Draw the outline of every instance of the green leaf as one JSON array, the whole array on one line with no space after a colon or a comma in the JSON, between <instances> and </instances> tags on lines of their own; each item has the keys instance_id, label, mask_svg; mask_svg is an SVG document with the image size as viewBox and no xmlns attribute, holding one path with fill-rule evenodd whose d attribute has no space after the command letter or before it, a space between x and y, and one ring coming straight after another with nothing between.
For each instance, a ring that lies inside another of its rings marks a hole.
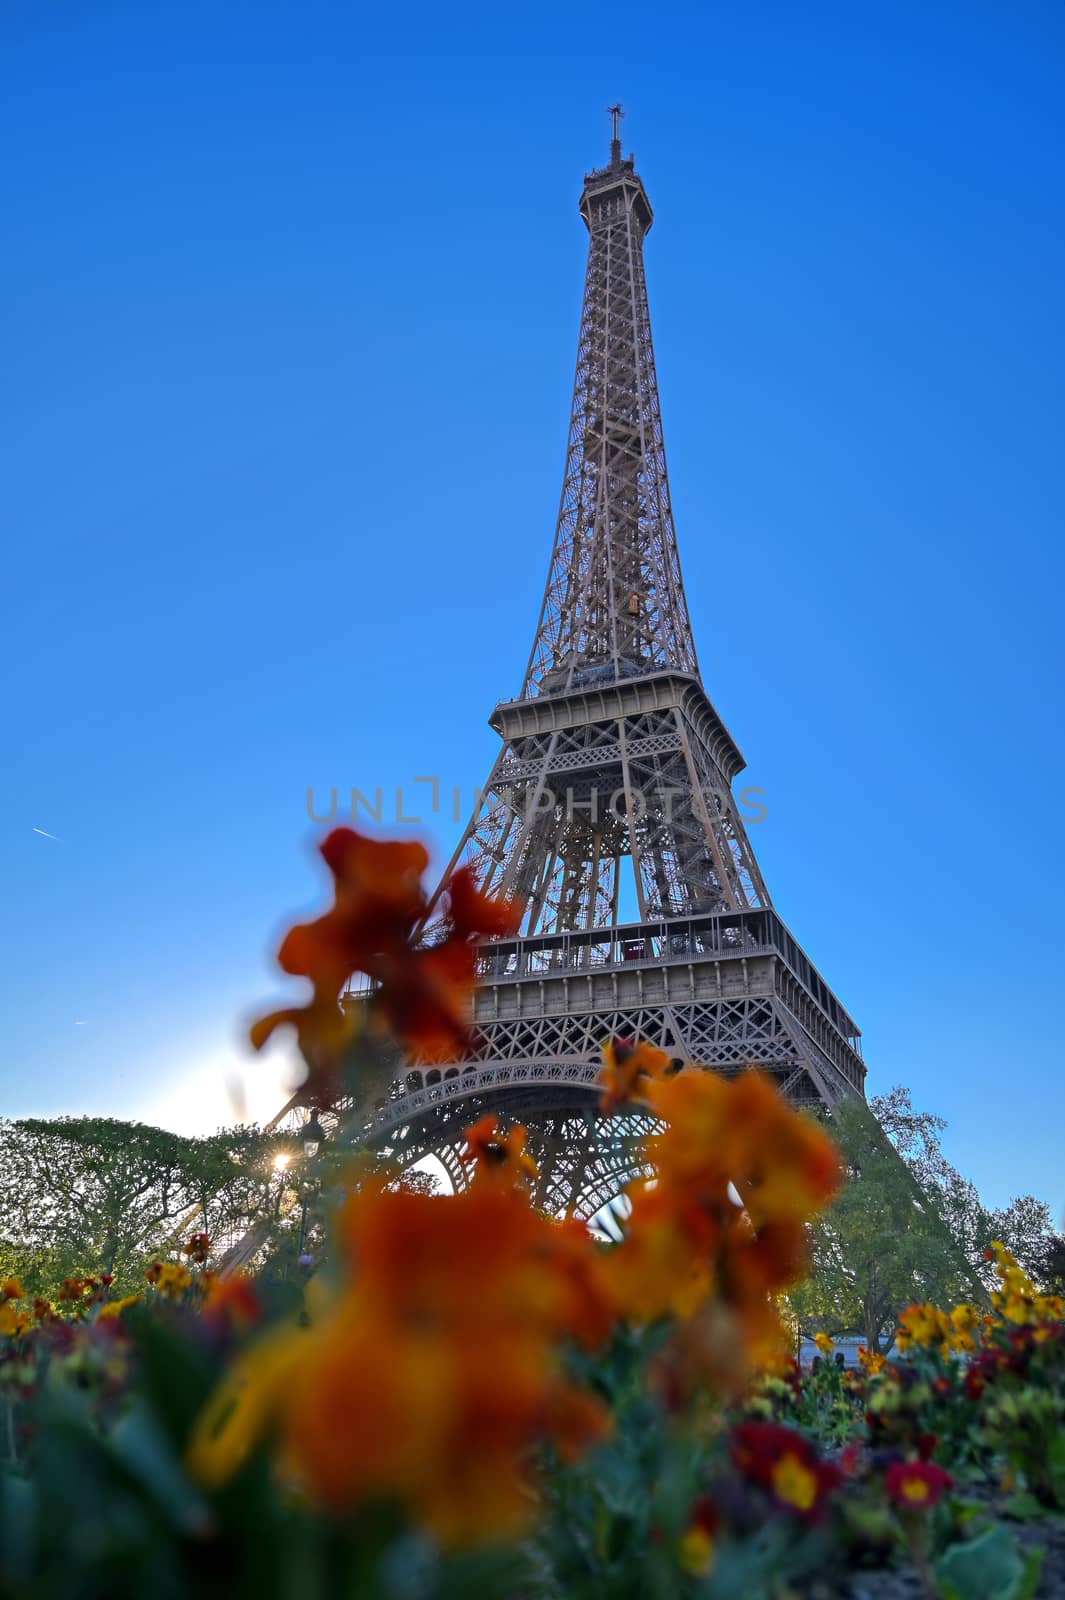
<instances>
[{"instance_id":1,"label":"green leaf","mask_svg":"<svg viewBox=\"0 0 1065 1600\"><path fill-rule=\"evenodd\" d=\"M174 1526L184 1533L193 1536L206 1534L211 1518L206 1503L187 1478L168 1440L156 1422L143 1406L138 1406L121 1418L111 1433L109 1443L112 1452L126 1470L146 1488Z\"/></svg>"},{"instance_id":2,"label":"green leaf","mask_svg":"<svg viewBox=\"0 0 1065 1600\"><path fill-rule=\"evenodd\" d=\"M216 1378L216 1366L206 1349L188 1337L183 1328L167 1325L167 1320L144 1308L134 1308L126 1319L137 1348L142 1390L151 1409L176 1451L183 1451L193 1424L212 1391Z\"/></svg>"},{"instance_id":3,"label":"green leaf","mask_svg":"<svg viewBox=\"0 0 1065 1600\"><path fill-rule=\"evenodd\" d=\"M32 1566L36 1533L37 1497L33 1486L29 1481L14 1473L3 1471L0 1475L0 1586L6 1581L11 1583L13 1592L20 1592L29 1581Z\"/></svg>"},{"instance_id":4,"label":"green leaf","mask_svg":"<svg viewBox=\"0 0 1065 1600\"><path fill-rule=\"evenodd\" d=\"M1065 1508L1065 1430L1059 1430L1055 1435L1046 1452L1045 1460L1052 1491L1059 1506Z\"/></svg>"},{"instance_id":5,"label":"green leaf","mask_svg":"<svg viewBox=\"0 0 1065 1600\"><path fill-rule=\"evenodd\" d=\"M935 1573L945 1600L1028 1600L1034 1594L1042 1564L1043 1551L1034 1552L1025 1559L1021 1554L1014 1538L1001 1524L969 1542L952 1546L936 1564Z\"/></svg>"},{"instance_id":6,"label":"green leaf","mask_svg":"<svg viewBox=\"0 0 1065 1600\"><path fill-rule=\"evenodd\" d=\"M1013 1520L1022 1521L1040 1520L1046 1516L1046 1510L1032 1493L1025 1491L1010 1496L1002 1506L1003 1515Z\"/></svg>"}]
</instances>

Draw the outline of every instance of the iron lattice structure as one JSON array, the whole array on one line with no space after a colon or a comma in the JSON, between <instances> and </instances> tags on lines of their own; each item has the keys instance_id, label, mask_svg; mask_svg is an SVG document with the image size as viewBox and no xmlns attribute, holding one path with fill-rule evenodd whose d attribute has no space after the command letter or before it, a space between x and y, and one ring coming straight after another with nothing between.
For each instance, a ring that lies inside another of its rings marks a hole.
<instances>
[{"instance_id":1,"label":"iron lattice structure","mask_svg":"<svg viewBox=\"0 0 1065 1600\"><path fill-rule=\"evenodd\" d=\"M486 1109L526 1123L541 1173L541 1203L589 1217L639 1170L640 1119L606 1124L596 1115L594 1082L607 1038L645 1038L683 1060L729 1075L757 1063L797 1102L830 1102L863 1089L858 1029L774 912L731 789L745 762L702 686L682 580L669 492L643 260L653 210L631 157L622 159L616 113L609 165L586 175L580 202L589 247L563 487L547 583L521 692L490 715L502 747L440 889L460 862L472 865L483 888L517 898L523 910L519 934L483 946L474 1053L445 1065L403 1064L392 1097L373 1109L368 1134L406 1163L435 1153L458 1188L466 1182L460 1131Z\"/></svg>"}]
</instances>

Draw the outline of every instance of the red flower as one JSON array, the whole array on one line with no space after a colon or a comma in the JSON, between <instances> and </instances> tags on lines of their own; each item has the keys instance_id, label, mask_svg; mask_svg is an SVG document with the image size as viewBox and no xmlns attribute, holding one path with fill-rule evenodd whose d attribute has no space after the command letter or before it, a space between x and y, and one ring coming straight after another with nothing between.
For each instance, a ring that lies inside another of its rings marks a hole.
<instances>
[{"instance_id":1,"label":"red flower","mask_svg":"<svg viewBox=\"0 0 1065 1600\"><path fill-rule=\"evenodd\" d=\"M95 1285L95 1280L84 1277L72 1276L64 1278L58 1297L60 1301L68 1302L73 1301L80 1301Z\"/></svg>"},{"instance_id":2,"label":"red flower","mask_svg":"<svg viewBox=\"0 0 1065 1600\"><path fill-rule=\"evenodd\" d=\"M181 1248L181 1252L191 1261L201 1265L206 1261L209 1249L209 1240L206 1232L192 1234Z\"/></svg>"},{"instance_id":3,"label":"red flower","mask_svg":"<svg viewBox=\"0 0 1065 1600\"><path fill-rule=\"evenodd\" d=\"M732 1434L732 1455L737 1468L752 1481L772 1491L778 1501L808 1518L818 1514L825 1497L841 1481L841 1473L837 1467L820 1459L807 1439L790 1428L774 1423L749 1422L738 1426Z\"/></svg>"},{"instance_id":4,"label":"red flower","mask_svg":"<svg viewBox=\"0 0 1065 1600\"><path fill-rule=\"evenodd\" d=\"M897 1462L889 1466L885 1479L885 1488L889 1497L906 1510L925 1510L936 1504L944 1491L952 1487L954 1480L944 1469L929 1461Z\"/></svg>"}]
</instances>

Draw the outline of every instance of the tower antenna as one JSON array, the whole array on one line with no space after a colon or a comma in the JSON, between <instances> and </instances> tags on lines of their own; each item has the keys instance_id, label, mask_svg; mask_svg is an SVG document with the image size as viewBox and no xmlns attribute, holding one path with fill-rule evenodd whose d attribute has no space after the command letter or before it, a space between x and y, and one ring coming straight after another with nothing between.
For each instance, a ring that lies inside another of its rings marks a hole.
<instances>
[{"instance_id":1,"label":"tower antenna","mask_svg":"<svg viewBox=\"0 0 1065 1600\"><path fill-rule=\"evenodd\" d=\"M617 165L621 163L620 119L625 115L623 105L619 102L607 108L612 120L611 165Z\"/></svg>"}]
</instances>

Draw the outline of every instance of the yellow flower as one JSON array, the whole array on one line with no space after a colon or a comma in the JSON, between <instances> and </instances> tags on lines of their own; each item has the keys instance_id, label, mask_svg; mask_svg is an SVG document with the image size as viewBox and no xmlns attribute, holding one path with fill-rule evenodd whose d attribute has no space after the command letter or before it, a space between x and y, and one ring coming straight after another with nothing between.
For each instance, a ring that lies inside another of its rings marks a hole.
<instances>
[{"instance_id":1,"label":"yellow flower","mask_svg":"<svg viewBox=\"0 0 1065 1600\"><path fill-rule=\"evenodd\" d=\"M681 1538L678 1555L679 1563L683 1572L695 1577L706 1577L712 1569L715 1557L715 1541L713 1536L706 1528L697 1525L689 1528Z\"/></svg>"},{"instance_id":2,"label":"yellow flower","mask_svg":"<svg viewBox=\"0 0 1065 1600\"><path fill-rule=\"evenodd\" d=\"M145 1276L150 1285L169 1298L175 1298L182 1294L190 1285L192 1281L191 1274L180 1264L169 1262L157 1262L147 1269Z\"/></svg>"},{"instance_id":3,"label":"yellow flower","mask_svg":"<svg viewBox=\"0 0 1065 1600\"><path fill-rule=\"evenodd\" d=\"M115 1301L110 1301L101 1305L97 1314L97 1320L109 1320L119 1317L124 1309L141 1301L142 1295L131 1295Z\"/></svg>"},{"instance_id":4,"label":"yellow flower","mask_svg":"<svg viewBox=\"0 0 1065 1600\"><path fill-rule=\"evenodd\" d=\"M834 1347L833 1342L830 1336L823 1332L817 1332L813 1337L813 1341L819 1351L826 1356L832 1353Z\"/></svg>"},{"instance_id":5,"label":"yellow flower","mask_svg":"<svg viewBox=\"0 0 1065 1600\"><path fill-rule=\"evenodd\" d=\"M930 1304L910 1305L900 1313L897 1340L899 1350L905 1352L914 1347L929 1347L935 1344L946 1345L953 1333L952 1323L946 1314Z\"/></svg>"},{"instance_id":6,"label":"yellow flower","mask_svg":"<svg viewBox=\"0 0 1065 1600\"><path fill-rule=\"evenodd\" d=\"M24 1290L19 1279L12 1275L0 1282L0 1299L7 1301L22 1298L24 1294Z\"/></svg>"},{"instance_id":7,"label":"yellow flower","mask_svg":"<svg viewBox=\"0 0 1065 1600\"><path fill-rule=\"evenodd\" d=\"M772 1466L771 1477L772 1488L779 1499L785 1503L804 1513L810 1510L817 1498L818 1482L816 1473L795 1454L787 1452Z\"/></svg>"},{"instance_id":8,"label":"yellow flower","mask_svg":"<svg viewBox=\"0 0 1065 1600\"><path fill-rule=\"evenodd\" d=\"M3 1299L0 1303L0 1334L14 1337L18 1335L31 1325L32 1318L29 1313L15 1311L7 1301Z\"/></svg>"}]
</instances>

